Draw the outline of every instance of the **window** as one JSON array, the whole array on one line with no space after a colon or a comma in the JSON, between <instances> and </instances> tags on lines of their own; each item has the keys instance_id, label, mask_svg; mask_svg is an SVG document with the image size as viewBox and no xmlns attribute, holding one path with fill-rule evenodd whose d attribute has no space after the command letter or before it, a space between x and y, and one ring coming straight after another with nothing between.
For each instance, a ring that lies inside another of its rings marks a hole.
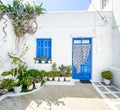
<instances>
[{"instance_id":1,"label":"window","mask_svg":"<svg viewBox=\"0 0 120 110\"><path fill-rule=\"evenodd\" d=\"M102 9L104 9L107 4L109 1L110 0L102 0Z\"/></svg>"},{"instance_id":2,"label":"window","mask_svg":"<svg viewBox=\"0 0 120 110\"><path fill-rule=\"evenodd\" d=\"M43 39L45 38L41 39L43 38L38 39L40 38L36 39L36 57L39 58L43 56L47 58L48 60L48 58L52 59L52 40L47 38Z\"/></svg>"}]
</instances>

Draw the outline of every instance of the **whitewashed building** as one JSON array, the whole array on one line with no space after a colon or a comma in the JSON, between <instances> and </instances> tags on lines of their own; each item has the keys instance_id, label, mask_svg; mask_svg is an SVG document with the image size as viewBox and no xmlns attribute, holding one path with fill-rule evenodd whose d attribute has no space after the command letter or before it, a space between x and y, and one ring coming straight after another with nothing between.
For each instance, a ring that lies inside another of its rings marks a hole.
<instances>
[{"instance_id":1,"label":"whitewashed building","mask_svg":"<svg viewBox=\"0 0 120 110\"><path fill-rule=\"evenodd\" d=\"M110 67L114 66L118 68L120 68L120 64L119 60L120 60L119 40L120 40L117 25L115 25L115 20L113 14L117 12L112 12L111 5L110 6L110 10L105 11L101 10L98 10L102 12L97 12L95 9L94 11L91 7L91 11L79 12L48 12L38 17L37 16L38 28L37 32L33 35L26 34L26 44L28 45L29 49L28 53L24 56L24 60L27 64L28 68L35 68L41 70L45 69L45 70L49 71L53 62L57 62L56 63L59 67L61 64L66 65L72 65L72 69L73 79L88 79L94 81L100 81L102 80L101 75L101 71L108 69ZM0 52L1 50L0 59L0 71L1 73L6 70L10 70L10 65L8 56L7 55L8 52L14 52L15 50L15 35L11 22L8 20L7 24L8 26L6 30L7 34L6 40L3 40L4 36L4 34L1 29L0 36L1 36L0 45ZM47 63L43 64L40 63L36 65L33 59L35 57L42 57L40 56L45 56L50 58L52 59L52 63L50 64ZM84 53L79 56L75 56L78 55L80 50ZM97 10L101 5L99 2ZM83 46L78 48L77 45L81 45ZM5 21L0 21L0 23L3 23ZM81 61L81 62L76 58L78 57ZM81 59L81 56L83 58L85 59ZM2 24L0 27L1 28L2 28Z\"/></svg>"}]
</instances>

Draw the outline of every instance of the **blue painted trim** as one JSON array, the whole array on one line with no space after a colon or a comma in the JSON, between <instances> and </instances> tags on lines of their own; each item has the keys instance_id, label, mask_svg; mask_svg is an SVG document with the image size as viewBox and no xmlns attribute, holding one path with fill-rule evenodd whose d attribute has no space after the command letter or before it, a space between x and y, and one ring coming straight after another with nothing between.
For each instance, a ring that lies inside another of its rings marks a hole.
<instances>
[{"instance_id":1,"label":"blue painted trim","mask_svg":"<svg viewBox=\"0 0 120 110\"><path fill-rule=\"evenodd\" d=\"M75 79L88 80L90 80L92 76L92 38L73 38L72 41L72 78ZM73 65L73 50L74 40L81 40L80 44L84 44L82 42L82 40L89 40L89 42L91 45L89 57L86 62L85 64L80 65L81 67L81 73L79 74L76 73L76 70Z\"/></svg>"},{"instance_id":2,"label":"blue painted trim","mask_svg":"<svg viewBox=\"0 0 120 110\"><path fill-rule=\"evenodd\" d=\"M36 57L39 58L43 56L45 56L47 58L51 58L52 60L52 39L48 38L37 38L36 41ZM46 62L47 64L47 61Z\"/></svg>"}]
</instances>

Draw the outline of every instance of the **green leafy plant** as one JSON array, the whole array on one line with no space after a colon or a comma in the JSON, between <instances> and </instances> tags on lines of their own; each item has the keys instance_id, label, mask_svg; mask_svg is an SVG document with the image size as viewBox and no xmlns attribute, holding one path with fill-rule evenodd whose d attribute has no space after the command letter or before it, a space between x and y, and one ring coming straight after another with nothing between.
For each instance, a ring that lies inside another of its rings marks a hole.
<instances>
[{"instance_id":1,"label":"green leafy plant","mask_svg":"<svg viewBox=\"0 0 120 110\"><path fill-rule=\"evenodd\" d=\"M8 36L7 35L6 31L5 30L7 26L7 19L3 16L6 15L7 15L11 21L15 32L16 38L16 48L19 48L20 46L21 45L17 45L21 42L19 41L24 39L21 39L22 36L23 38L26 33L33 34L35 33L38 27L36 20L36 17L40 15L40 14L44 14L46 9L42 8L42 3L39 5L35 5L35 3L32 7L29 3L24 4L23 1L24 0L13 0L13 4L12 5L8 4L9 5L2 4L4 3L0 0L0 20L3 19L5 20L4 24L6 25L3 27L3 31L5 35L4 37Z\"/></svg>"},{"instance_id":2,"label":"green leafy plant","mask_svg":"<svg viewBox=\"0 0 120 110\"><path fill-rule=\"evenodd\" d=\"M70 73L66 74L63 75L66 77L71 77L73 75Z\"/></svg>"},{"instance_id":3,"label":"green leafy plant","mask_svg":"<svg viewBox=\"0 0 120 110\"><path fill-rule=\"evenodd\" d=\"M7 76L11 74L11 71L6 71L2 73L2 76Z\"/></svg>"},{"instance_id":4,"label":"green leafy plant","mask_svg":"<svg viewBox=\"0 0 120 110\"><path fill-rule=\"evenodd\" d=\"M39 59L42 61L46 61L47 58L44 56L43 56Z\"/></svg>"},{"instance_id":5,"label":"green leafy plant","mask_svg":"<svg viewBox=\"0 0 120 110\"><path fill-rule=\"evenodd\" d=\"M41 82L41 77L40 76L36 76L34 80L35 83L37 83Z\"/></svg>"},{"instance_id":6,"label":"green leafy plant","mask_svg":"<svg viewBox=\"0 0 120 110\"><path fill-rule=\"evenodd\" d=\"M104 71L101 73L102 77L102 78L110 80L112 79L112 75L111 71L107 70L108 71Z\"/></svg>"},{"instance_id":7,"label":"green leafy plant","mask_svg":"<svg viewBox=\"0 0 120 110\"><path fill-rule=\"evenodd\" d=\"M35 61L39 61L41 59L39 58L34 58Z\"/></svg>"},{"instance_id":8,"label":"green leafy plant","mask_svg":"<svg viewBox=\"0 0 120 110\"><path fill-rule=\"evenodd\" d=\"M62 64L63 65L59 66L60 74L60 76L63 76L65 74L66 70L65 66Z\"/></svg>"},{"instance_id":9,"label":"green leafy plant","mask_svg":"<svg viewBox=\"0 0 120 110\"><path fill-rule=\"evenodd\" d=\"M36 69L31 69L27 71L27 75L35 77L38 76L40 76L40 71Z\"/></svg>"},{"instance_id":10,"label":"green leafy plant","mask_svg":"<svg viewBox=\"0 0 120 110\"><path fill-rule=\"evenodd\" d=\"M33 84L34 80L34 77L32 76L27 76L25 79L24 84L27 86L31 86L29 85Z\"/></svg>"},{"instance_id":11,"label":"green leafy plant","mask_svg":"<svg viewBox=\"0 0 120 110\"><path fill-rule=\"evenodd\" d=\"M51 67L51 71L57 71L57 64L54 62Z\"/></svg>"},{"instance_id":12,"label":"green leafy plant","mask_svg":"<svg viewBox=\"0 0 120 110\"><path fill-rule=\"evenodd\" d=\"M1 84L0 85L1 90L2 89L6 89L9 90L13 88L14 84L14 80L10 79L3 79Z\"/></svg>"},{"instance_id":13,"label":"green leafy plant","mask_svg":"<svg viewBox=\"0 0 120 110\"><path fill-rule=\"evenodd\" d=\"M54 77L54 73L51 71L49 71L48 74L48 78L53 78Z\"/></svg>"}]
</instances>

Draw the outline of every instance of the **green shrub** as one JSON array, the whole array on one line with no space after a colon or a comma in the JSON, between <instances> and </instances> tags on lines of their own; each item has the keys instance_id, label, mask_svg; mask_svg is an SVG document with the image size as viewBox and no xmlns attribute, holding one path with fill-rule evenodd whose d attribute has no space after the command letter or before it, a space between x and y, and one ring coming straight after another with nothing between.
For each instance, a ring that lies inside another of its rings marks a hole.
<instances>
[{"instance_id":1,"label":"green shrub","mask_svg":"<svg viewBox=\"0 0 120 110\"><path fill-rule=\"evenodd\" d=\"M36 69L31 69L27 71L27 75L35 77L40 75L40 71Z\"/></svg>"},{"instance_id":2,"label":"green shrub","mask_svg":"<svg viewBox=\"0 0 120 110\"><path fill-rule=\"evenodd\" d=\"M0 88L3 89L7 89L8 90L12 89L14 85L15 85L14 80L10 79L3 79L1 85L0 83Z\"/></svg>"},{"instance_id":3,"label":"green shrub","mask_svg":"<svg viewBox=\"0 0 120 110\"><path fill-rule=\"evenodd\" d=\"M66 77L71 77L73 75L71 73L67 73L63 75Z\"/></svg>"},{"instance_id":4,"label":"green shrub","mask_svg":"<svg viewBox=\"0 0 120 110\"><path fill-rule=\"evenodd\" d=\"M104 71L101 73L102 77L102 78L110 80L112 79L112 75L111 71L107 70L108 71Z\"/></svg>"}]
</instances>

